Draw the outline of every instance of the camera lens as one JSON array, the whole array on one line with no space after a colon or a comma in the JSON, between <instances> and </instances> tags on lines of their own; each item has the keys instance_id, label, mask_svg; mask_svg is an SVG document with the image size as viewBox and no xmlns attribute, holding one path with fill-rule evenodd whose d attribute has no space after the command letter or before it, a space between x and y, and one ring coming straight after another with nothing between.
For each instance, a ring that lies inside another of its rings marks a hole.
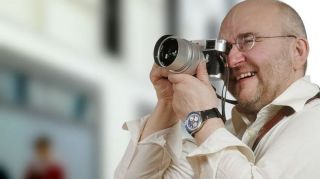
<instances>
[{"instance_id":1,"label":"camera lens","mask_svg":"<svg viewBox=\"0 0 320 179\"><path fill-rule=\"evenodd\" d=\"M178 37L173 35L165 35L160 37L156 43L154 48L153 55L155 64L170 71L174 73L182 73L194 75L196 72L197 67L201 60L205 60L208 64L207 65L208 72L215 75L223 72L224 66L227 56L229 52L232 47L232 44L230 44L226 41L222 39L215 39L194 41L190 41Z\"/></svg>"},{"instance_id":2,"label":"camera lens","mask_svg":"<svg viewBox=\"0 0 320 179\"><path fill-rule=\"evenodd\" d=\"M165 68L172 72L177 73L183 73L194 74L200 59L204 59L203 53L200 46L184 39L182 39L176 36L168 35L163 35L157 42L154 49L154 60L157 65Z\"/></svg>"},{"instance_id":3,"label":"camera lens","mask_svg":"<svg viewBox=\"0 0 320 179\"><path fill-rule=\"evenodd\" d=\"M176 58L178 54L178 43L176 39L170 38L166 40L162 43L162 44L160 48L159 59L162 66L168 66L173 63L173 62Z\"/></svg>"}]
</instances>

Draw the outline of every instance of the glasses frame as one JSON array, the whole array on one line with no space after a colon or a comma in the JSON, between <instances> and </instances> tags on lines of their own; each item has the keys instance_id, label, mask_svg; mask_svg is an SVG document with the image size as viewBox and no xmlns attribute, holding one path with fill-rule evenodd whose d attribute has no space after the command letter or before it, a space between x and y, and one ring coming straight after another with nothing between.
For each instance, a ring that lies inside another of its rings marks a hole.
<instances>
[{"instance_id":1,"label":"glasses frame","mask_svg":"<svg viewBox=\"0 0 320 179\"><path fill-rule=\"evenodd\" d=\"M248 33L243 33L238 35L235 41L235 43L231 43L232 45L236 45L239 51L244 52L251 50L254 46L256 42L262 42L257 39L259 39L268 38L266 39L277 38L297 38L297 36L293 35L286 35L268 36L257 36L255 33L251 32L246 32ZM246 41L245 37L247 36L247 38L250 34L253 38L247 41ZM251 45L247 46L246 47L246 42L247 44L251 43Z\"/></svg>"}]
</instances>

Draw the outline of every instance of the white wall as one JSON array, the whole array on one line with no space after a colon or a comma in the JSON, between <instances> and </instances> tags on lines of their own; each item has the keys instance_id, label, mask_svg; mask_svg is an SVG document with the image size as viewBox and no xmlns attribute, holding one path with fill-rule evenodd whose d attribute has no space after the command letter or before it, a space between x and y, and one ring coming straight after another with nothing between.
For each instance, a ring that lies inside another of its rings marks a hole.
<instances>
[{"instance_id":1,"label":"white wall","mask_svg":"<svg viewBox=\"0 0 320 179\"><path fill-rule=\"evenodd\" d=\"M123 22L123 32L125 49L123 54L119 57L103 54L101 47L101 35L98 31L101 25L96 22L101 19L97 2L76 0L72 1L53 1L49 0L39 1L28 0L28 6L22 6L21 1L0 1L0 47L10 48L13 52L36 58L20 59L28 64L42 64L58 71L56 74L62 77L66 74L71 75L85 82L89 81L97 87L100 92L101 107L101 117L98 121L101 128L100 140L101 146L101 178L113 178L113 172L125 149L130 136L126 131L120 129L125 120L138 119L139 105L148 106L154 106L155 96L149 81L149 68L153 62L152 49L158 33L162 28L155 23L161 21L160 9L156 21L148 14L161 5L162 1L142 1L138 4L132 0L132 5L125 6L127 14ZM16 6L23 10L16 11ZM141 22L138 27L135 22Z\"/></svg>"}]
</instances>

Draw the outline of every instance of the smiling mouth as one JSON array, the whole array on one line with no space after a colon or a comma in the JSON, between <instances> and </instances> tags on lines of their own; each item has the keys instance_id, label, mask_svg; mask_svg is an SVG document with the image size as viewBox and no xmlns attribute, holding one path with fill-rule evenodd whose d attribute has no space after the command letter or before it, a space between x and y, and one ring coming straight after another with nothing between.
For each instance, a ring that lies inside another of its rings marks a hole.
<instances>
[{"instance_id":1,"label":"smiling mouth","mask_svg":"<svg viewBox=\"0 0 320 179\"><path fill-rule=\"evenodd\" d=\"M243 73L237 76L236 79L238 81L243 79L252 77L256 75L256 72L246 72L248 73Z\"/></svg>"}]
</instances>

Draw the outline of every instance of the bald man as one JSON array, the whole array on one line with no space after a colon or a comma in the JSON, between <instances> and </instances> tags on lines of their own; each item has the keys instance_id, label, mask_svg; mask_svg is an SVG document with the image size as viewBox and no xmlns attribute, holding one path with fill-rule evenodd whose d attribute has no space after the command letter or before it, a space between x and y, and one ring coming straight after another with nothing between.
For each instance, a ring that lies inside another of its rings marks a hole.
<instances>
[{"instance_id":1,"label":"bald man","mask_svg":"<svg viewBox=\"0 0 320 179\"><path fill-rule=\"evenodd\" d=\"M238 4L231 9L222 22L219 34L219 38L227 40L233 46L227 58L228 66L230 70L229 91L237 99L238 103L232 110L232 118L224 123L217 109L218 101L215 92L211 86L204 61L198 65L196 76L184 74L172 74L165 69L154 65L149 75L157 94L158 102L153 112L143 119L126 123L125 128L131 132L132 137L127 150L115 173L115 178L203 178L207 179L216 178L273 178L320 178L320 172L318 166L320 162L320 142L317 138L320 134L320 110L319 89L317 85L311 83L305 75L307 60L309 49L306 32L302 20L296 11L283 2L271 0L247 0ZM207 116L200 116L204 122L193 129L187 128L193 138L182 139L180 124L182 120L188 124L198 120L195 114L211 114Z\"/></svg>"}]
</instances>

